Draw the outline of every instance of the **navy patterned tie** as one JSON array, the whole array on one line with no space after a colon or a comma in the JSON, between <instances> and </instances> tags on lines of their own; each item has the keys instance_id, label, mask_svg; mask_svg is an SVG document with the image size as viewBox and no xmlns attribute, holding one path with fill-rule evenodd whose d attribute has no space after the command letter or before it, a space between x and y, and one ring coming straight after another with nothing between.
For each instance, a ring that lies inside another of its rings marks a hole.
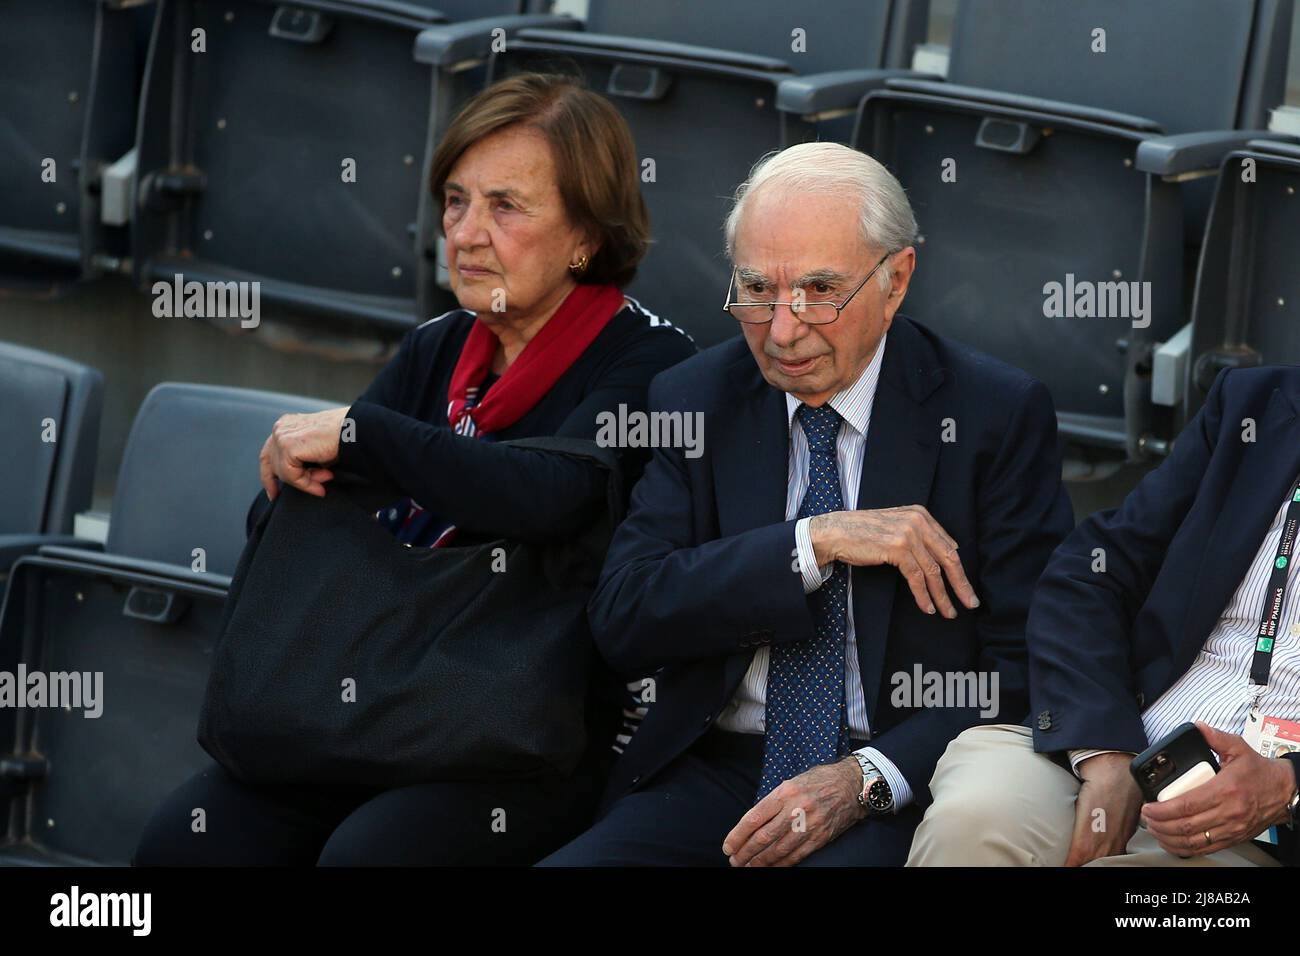
<instances>
[{"instance_id":1,"label":"navy patterned tie","mask_svg":"<svg viewBox=\"0 0 1300 956\"><path fill-rule=\"evenodd\" d=\"M847 751L848 739L844 685L847 626L847 568L837 561L829 578L807 598L815 623L815 637L771 646L766 699L766 730L763 763L757 796L760 800L781 783L815 766L832 761ZM796 517L801 518L844 509L835 447L842 417L827 404L815 409L803 404L797 410L809 447L808 486Z\"/></svg>"}]
</instances>

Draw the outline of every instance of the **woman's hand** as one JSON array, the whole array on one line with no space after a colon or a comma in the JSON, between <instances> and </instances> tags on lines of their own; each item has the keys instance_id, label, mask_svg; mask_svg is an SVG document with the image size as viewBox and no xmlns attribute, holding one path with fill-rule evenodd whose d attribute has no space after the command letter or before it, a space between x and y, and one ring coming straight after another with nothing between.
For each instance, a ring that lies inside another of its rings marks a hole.
<instances>
[{"instance_id":1,"label":"woman's hand","mask_svg":"<svg viewBox=\"0 0 1300 956\"><path fill-rule=\"evenodd\" d=\"M335 477L330 468L338 458L340 432L348 411L346 406L310 414L285 414L277 420L260 453L261 482L269 499L274 500L280 491L276 479L315 496L325 496L324 483Z\"/></svg>"}]
</instances>

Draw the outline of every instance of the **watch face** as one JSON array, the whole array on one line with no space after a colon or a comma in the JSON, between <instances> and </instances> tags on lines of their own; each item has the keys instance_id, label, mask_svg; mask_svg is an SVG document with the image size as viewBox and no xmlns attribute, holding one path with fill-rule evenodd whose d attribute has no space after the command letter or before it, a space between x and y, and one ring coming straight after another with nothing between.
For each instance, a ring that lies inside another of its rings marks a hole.
<instances>
[{"instance_id":1,"label":"watch face","mask_svg":"<svg viewBox=\"0 0 1300 956\"><path fill-rule=\"evenodd\" d=\"M867 804L873 810L881 812L888 811L892 806L892 795L888 783L883 778L879 778L870 785L867 792Z\"/></svg>"}]
</instances>

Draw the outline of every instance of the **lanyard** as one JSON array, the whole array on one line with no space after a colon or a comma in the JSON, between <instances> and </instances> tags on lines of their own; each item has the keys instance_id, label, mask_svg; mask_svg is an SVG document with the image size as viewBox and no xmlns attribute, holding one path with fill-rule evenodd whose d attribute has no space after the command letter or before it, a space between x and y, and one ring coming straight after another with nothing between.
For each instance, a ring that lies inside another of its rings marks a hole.
<instances>
[{"instance_id":1,"label":"lanyard","mask_svg":"<svg viewBox=\"0 0 1300 956\"><path fill-rule=\"evenodd\" d=\"M1264 602L1250 674L1251 683L1258 686L1257 694L1262 692L1269 679L1273 649L1287 586L1291 560L1296 540L1297 530L1300 526L1300 478L1291 488L1291 499L1287 508L1277 552L1270 575Z\"/></svg>"}]
</instances>

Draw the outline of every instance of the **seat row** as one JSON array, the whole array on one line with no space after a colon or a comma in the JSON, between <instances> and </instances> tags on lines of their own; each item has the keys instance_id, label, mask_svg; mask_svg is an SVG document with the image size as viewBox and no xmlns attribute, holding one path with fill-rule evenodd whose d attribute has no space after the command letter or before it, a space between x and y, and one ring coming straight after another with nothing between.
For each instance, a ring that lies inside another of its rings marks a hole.
<instances>
[{"instance_id":1,"label":"seat row","mask_svg":"<svg viewBox=\"0 0 1300 956\"><path fill-rule=\"evenodd\" d=\"M729 195L759 155L811 138L838 138L877 157L902 179L922 224L920 264L905 310L912 316L1030 372L1050 385L1067 439L1131 460L1162 451L1200 402L1218 367L1296 358L1297 274L1279 265L1296 258L1296 137L1269 127L1284 98L1293 0L959 0L945 75L909 69L928 26L926 0L826 0L809 12L775 0L755 0L739 18L723 0L590 0L585 21L535 11L517 0L493 0L460 10L384 0L309 0L289 6L260 0L157 0L138 93L129 76L139 57L140 9L64 1L19 8L18 34L58 36L0 66L16 85L47 61L85 70L39 89L14 128L30 139L12 157L61 156L76 174L0 202L0 250L24 263L26 282L41 267L85 277L111 267L129 272L143 291L159 280L259 281L264 300L369 322L378 330L401 330L453 304L440 275L436 209L423 185L434 146L459 105L486 82L523 70L573 71L614 101L633 128L656 241L630 291L708 346L736 332L719 307L728 277L720 230ZM54 17L73 18L55 34L40 31ZM55 101L89 87L81 107ZM83 40L96 55L68 55Z\"/></svg>"},{"instance_id":2,"label":"seat row","mask_svg":"<svg viewBox=\"0 0 1300 956\"><path fill-rule=\"evenodd\" d=\"M0 579L7 575L0 612L0 693L35 694L30 674L44 674L49 694L57 674L77 698L59 707L26 696L24 702L46 706L0 706L0 865L126 862L149 813L168 792L205 763L194 730L223 605L245 539L245 518L258 487L257 454L274 421L283 413L318 411L329 403L299 396L205 385L162 383L151 390L135 416L118 477L105 541L73 536L73 517L90 506L103 379L98 371L30 349L0 344L0 434L6 453L0 460Z\"/></svg>"}]
</instances>

